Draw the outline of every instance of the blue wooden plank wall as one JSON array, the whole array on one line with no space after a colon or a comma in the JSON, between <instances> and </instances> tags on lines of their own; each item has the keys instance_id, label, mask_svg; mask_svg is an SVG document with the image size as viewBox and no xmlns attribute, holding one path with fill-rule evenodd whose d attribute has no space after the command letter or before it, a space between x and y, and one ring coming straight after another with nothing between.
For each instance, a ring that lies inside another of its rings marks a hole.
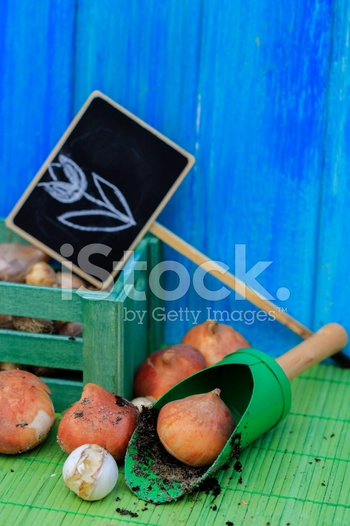
<instances>
[{"instance_id":1,"label":"blue wooden plank wall","mask_svg":"<svg viewBox=\"0 0 350 526\"><path fill-rule=\"evenodd\" d=\"M349 116L349 53L350 9L345 0L249 1L224 0L64 0L2 0L0 8L0 160L0 215L7 215L90 92L98 88L195 155L196 165L162 213L159 221L211 257L228 265L232 272L242 272L244 259L247 271L259 262L272 262L256 279L281 307L313 329L329 321L340 321L350 330L347 311L349 244L349 192L347 183ZM256 346L276 356L298 342L299 338L273 320L258 321L256 308L231 293L226 299L215 301L203 300L192 287L185 296L166 305L178 315L177 321L167 321L166 341L178 341L198 314L198 322L206 319L209 307L233 318L232 324ZM166 249L166 258L177 260L192 274L196 267L170 249ZM177 278L167 273L166 288L177 287ZM206 277L207 288L217 289L221 284Z\"/></svg>"}]
</instances>

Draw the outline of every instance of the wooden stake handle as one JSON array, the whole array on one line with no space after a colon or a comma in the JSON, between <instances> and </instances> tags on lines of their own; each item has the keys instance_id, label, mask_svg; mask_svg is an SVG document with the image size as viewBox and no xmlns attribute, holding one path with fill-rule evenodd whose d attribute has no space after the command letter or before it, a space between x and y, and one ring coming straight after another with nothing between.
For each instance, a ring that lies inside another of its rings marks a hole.
<instances>
[{"instance_id":1,"label":"wooden stake handle","mask_svg":"<svg viewBox=\"0 0 350 526\"><path fill-rule=\"evenodd\" d=\"M340 325L336 323L331 323L326 325L316 332L306 340L278 358L276 360L284 371L290 380L297 376L312 366L333 355L343 349L346 345L348 341L348 336L346 330Z\"/></svg>"},{"instance_id":2,"label":"wooden stake handle","mask_svg":"<svg viewBox=\"0 0 350 526\"><path fill-rule=\"evenodd\" d=\"M150 231L161 240L198 265L204 265L210 262L210 269L206 270L222 282L234 290L253 304L263 311L267 312L270 316L274 316L278 321L303 338L309 338L313 333L312 331L290 315L280 310L271 302L257 293L243 282L228 272L222 267L200 252L192 246L155 221L150 227Z\"/></svg>"}]
</instances>

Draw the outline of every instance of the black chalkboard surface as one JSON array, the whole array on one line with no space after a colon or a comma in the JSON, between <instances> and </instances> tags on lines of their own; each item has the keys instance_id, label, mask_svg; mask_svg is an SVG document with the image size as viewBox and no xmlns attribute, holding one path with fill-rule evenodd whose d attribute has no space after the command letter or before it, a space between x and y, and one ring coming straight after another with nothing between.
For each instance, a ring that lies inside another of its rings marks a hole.
<instances>
[{"instance_id":1,"label":"black chalkboard surface","mask_svg":"<svg viewBox=\"0 0 350 526\"><path fill-rule=\"evenodd\" d=\"M7 226L22 235L60 261L69 261L73 266L73 270L96 286L107 285L125 262L124 251L131 251L149 228L194 163L194 157L100 92L95 91L90 96L6 220Z\"/></svg>"}]
</instances>

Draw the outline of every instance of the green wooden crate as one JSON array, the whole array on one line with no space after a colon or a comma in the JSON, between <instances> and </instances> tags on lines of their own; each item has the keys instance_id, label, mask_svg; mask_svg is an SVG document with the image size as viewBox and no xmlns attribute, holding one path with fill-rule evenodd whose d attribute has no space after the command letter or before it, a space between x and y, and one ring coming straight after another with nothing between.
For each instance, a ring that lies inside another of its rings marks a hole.
<instances>
[{"instance_id":1,"label":"green wooden crate","mask_svg":"<svg viewBox=\"0 0 350 526\"><path fill-rule=\"evenodd\" d=\"M0 313L4 314L79 322L83 323L83 337L72 340L65 336L29 333L7 330L0 330L0 361L12 362L29 365L62 368L73 371L82 371L83 381L43 378L52 391L53 402L57 411L61 411L80 398L83 383L94 382L120 395L128 398L132 397L133 374L137 366L152 351L157 349L162 343L162 324L152 322L152 317L148 315L159 303L159 299L148 290L148 273L160 259L161 243L155 236L148 235L140 242L135 251L134 262L144 262L144 269L135 270L135 289L146 292L146 300L136 302L127 296L124 282L133 271L133 261L128 262L115 283L112 291L107 297L102 293L89 291L70 294L72 299L65 299L61 289L0 282ZM141 325L137 319L133 321L124 321L125 308L129 311L140 310L148 311ZM11 241L23 241L4 226L4 222L0 219L0 242Z\"/></svg>"}]
</instances>

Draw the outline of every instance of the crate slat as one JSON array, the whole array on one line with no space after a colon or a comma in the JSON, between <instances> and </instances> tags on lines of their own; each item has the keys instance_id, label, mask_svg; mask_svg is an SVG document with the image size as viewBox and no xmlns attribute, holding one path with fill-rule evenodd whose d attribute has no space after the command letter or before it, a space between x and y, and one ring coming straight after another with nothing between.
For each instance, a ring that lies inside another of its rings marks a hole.
<instances>
[{"instance_id":1,"label":"crate slat","mask_svg":"<svg viewBox=\"0 0 350 526\"><path fill-rule=\"evenodd\" d=\"M148 302L149 308L148 331L148 345L149 353L159 350L164 344L165 322L160 321L156 321L155 316L163 306L163 301L155 294L151 290L149 286L146 293L149 295ZM148 249L149 253L148 264L148 272L150 273L155 266L162 260L163 254L163 246L159 239L152 235L149 240Z\"/></svg>"},{"instance_id":2,"label":"crate slat","mask_svg":"<svg viewBox=\"0 0 350 526\"><path fill-rule=\"evenodd\" d=\"M79 400L82 392L82 382L69 380L41 377L50 389L52 394L50 395L56 412L60 412L66 409L74 401Z\"/></svg>"},{"instance_id":3,"label":"crate slat","mask_svg":"<svg viewBox=\"0 0 350 526\"><path fill-rule=\"evenodd\" d=\"M71 294L67 291L67 295L69 294L70 299L62 300L62 289L47 287L41 287L16 283L0 282L0 313L18 316L22 316L42 318L57 320L72 321L79 322L82 320L81 307L81 300L79 295L75 293Z\"/></svg>"},{"instance_id":4,"label":"crate slat","mask_svg":"<svg viewBox=\"0 0 350 526\"><path fill-rule=\"evenodd\" d=\"M23 364L59 368L63 368L71 370L83 370L84 365L83 358L83 342L82 338L78 338L71 340L66 336L22 332L22 331L1 330L0 335L0 355L1 361Z\"/></svg>"}]
</instances>

